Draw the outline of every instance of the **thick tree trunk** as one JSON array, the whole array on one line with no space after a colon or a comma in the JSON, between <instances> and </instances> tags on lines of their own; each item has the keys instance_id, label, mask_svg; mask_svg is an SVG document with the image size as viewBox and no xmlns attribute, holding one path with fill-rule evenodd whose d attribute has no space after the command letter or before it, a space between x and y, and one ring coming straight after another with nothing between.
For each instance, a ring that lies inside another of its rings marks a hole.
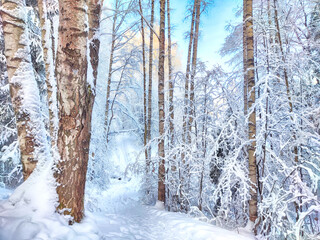
<instances>
[{"instance_id":1,"label":"thick tree trunk","mask_svg":"<svg viewBox=\"0 0 320 240\"><path fill-rule=\"evenodd\" d=\"M164 78L165 80L164 71L165 49L165 10L166 0L160 0L160 33L159 54L159 62L158 79L159 77L158 84L158 92L159 98L158 102L159 110L159 136L160 138L158 144L159 167L158 174L158 200L165 203L165 167L164 134L165 113L164 84Z\"/></svg>"},{"instance_id":2,"label":"thick tree trunk","mask_svg":"<svg viewBox=\"0 0 320 240\"><path fill-rule=\"evenodd\" d=\"M3 25L5 48L5 53L7 64L7 70L10 87L10 93L15 114L18 134L18 137L24 180L28 178L36 166L40 154L45 151L46 143L44 123L41 121L40 108L40 97L32 66L28 38L26 29L25 0L2 1L2 4L1 17L3 21Z\"/></svg>"},{"instance_id":3,"label":"thick tree trunk","mask_svg":"<svg viewBox=\"0 0 320 240\"><path fill-rule=\"evenodd\" d=\"M51 30L53 28L52 23L49 19L47 8L47 1L43 0L38 0L38 5L40 22L43 54L43 57L45 65L45 70L47 90L47 98L49 110L49 124L51 143L52 148L55 148L57 140L58 127L56 123L58 119L57 102L56 81L54 77L54 49L53 38ZM50 27L50 29L46 28Z\"/></svg>"},{"instance_id":4,"label":"thick tree trunk","mask_svg":"<svg viewBox=\"0 0 320 240\"><path fill-rule=\"evenodd\" d=\"M147 142L150 143L151 139L151 135L152 115L152 84L153 64L153 39L154 35L152 30L150 28L150 35L149 54L149 67L148 96L148 111L147 109L148 114L148 118L147 135ZM155 1L153 0L151 2L151 17L150 24L151 28L153 28L154 22L154 7ZM151 145L148 149L147 167L147 174L150 169L151 155Z\"/></svg>"},{"instance_id":5,"label":"thick tree trunk","mask_svg":"<svg viewBox=\"0 0 320 240\"><path fill-rule=\"evenodd\" d=\"M248 84L248 91L249 95L248 108L251 112L249 116L249 135L250 145L248 149L249 161L249 178L251 182L250 194L249 207L249 215L250 221L254 222L257 218L257 183L258 185L257 176L257 168L255 151L256 149L256 109L250 110L254 107L255 101L255 81L254 58L254 50L253 15L253 5L252 0L245 0L244 11L246 22L245 32L246 36L246 40L244 44L246 49L246 67L245 72L247 76Z\"/></svg>"},{"instance_id":6,"label":"thick tree trunk","mask_svg":"<svg viewBox=\"0 0 320 240\"><path fill-rule=\"evenodd\" d=\"M76 1L70 0L59 0L59 7L60 12L59 23L59 36L56 66L56 74L58 89L59 117L58 146L61 160L57 163L57 169L55 176L58 184L57 191L59 199L59 205L57 209L65 215L70 215L72 218L69 223L80 222L84 214L84 193L86 177L90 137L91 121L90 105L93 95L91 90L94 86L89 86L87 82L87 42L88 32L86 31L87 7L85 0Z\"/></svg>"}]
</instances>

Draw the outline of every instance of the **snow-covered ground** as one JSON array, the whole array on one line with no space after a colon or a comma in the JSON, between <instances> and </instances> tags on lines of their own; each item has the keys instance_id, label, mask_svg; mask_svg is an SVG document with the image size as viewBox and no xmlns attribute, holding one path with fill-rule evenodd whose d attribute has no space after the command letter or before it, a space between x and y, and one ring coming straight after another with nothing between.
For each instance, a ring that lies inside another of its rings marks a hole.
<instances>
[{"instance_id":1,"label":"snow-covered ground","mask_svg":"<svg viewBox=\"0 0 320 240\"><path fill-rule=\"evenodd\" d=\"M162 209L158 206L147 206L140 204L134 196L132 191L128 191L127 197L125 191L132 187L130 182L125 183L121 181L114 182L112 187L105 192L101 193L101 197L106 197L106 203L113 207L98 211L86 211L86 217L82 223L69 226L63 217L55 213L38 214L36 209L27 209L29 202L21 202L15 207L13 199L0 201L0 240L7 240L90 240L134 240L138 239L149 240L212 240L247 240L254 239L249 233L240 235L236 232L225 230L197 220L190 217L185 214L168 212ZM0 188L0 196L5 199L10 195L10 191ZM120 193L115 197L114 190Z\"/></svg>"},{"instance_id":2,"label":"snow-covered ground","mask_svg":"<svg viewBox=\"0 0 320 240\"><path fill-rule=\"evenodd\" d=\"M25 182L14 191L7 190L0 186L0 240L139 240L244 240L250 240L254 239L253 235L242 230L241 234L214 226L191 217L186 214L167 212L160 205L154 206L147 206L142 204L141 180L142 176L125 174L127 166L135 161L138 154L137 150L137 143L129 137L117 137L116 147L112 150L118 154L111 154L110 165L113 169L108 169L112 174L106 187L100 188L93 183L89 181L86 186L85 209L85 219L79 224L69 225L65 217L55 212L55 203L57 199L52 174L52 165L46 161Z\"/></svg>"}]
</instances>

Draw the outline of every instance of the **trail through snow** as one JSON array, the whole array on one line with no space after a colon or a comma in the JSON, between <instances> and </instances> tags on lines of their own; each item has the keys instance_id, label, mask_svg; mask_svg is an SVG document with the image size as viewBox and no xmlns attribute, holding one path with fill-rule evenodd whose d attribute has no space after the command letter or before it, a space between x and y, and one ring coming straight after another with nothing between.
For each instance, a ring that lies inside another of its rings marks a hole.
<instances>
[{"instance_id":1,"label":"trail through snow","mask_svg":"<svg viewBox=\"0 0 320 240\"><path fill-rule=\"evenodd\" d=\"M126 210L120 213L114 214L108 214L98 217L98 223L99 227L102 231L104 239L123 240L205 240L248 240L253 238L240 235L237 233L222 229L187 217L182 214L166 212L152 207L137 205L135 208Z\"/></svg>"},{"instance_id":2,"label":"trail through snow","mask_svg":"<svg viewBox=\"0 0 320 240\"><path fill-rule=\"evenodd\" d=\"M241 230L241 235L233 231L229 231L204 222L200 221L182 213L176 213L168 212L158 206L150 206L142 205L136 198L137 194L132 181L119 181L115 180L112 184L112 187L102 194L105 200L109 210L87 217L94 218L100 231L101 239L124 240L251 240L255 238L248 232Z\"/></svg>"},{"instance_id":3,"label":"trail through snow","mask_svg":"<svg viewBox=\"0 0 320 240\"><path fill-rule=\"evenodd\" d=\"M254 238L252 234L242 229L240 233L233 231L229 231L198 220L185 214L168 212L158 206L146 206L141 203L141 176L129 176L124 173L127 165L135 160L134 155L137 148L133 140L121 138L114 151L118 153L112 157L114 168L110 172L114 173L106 187L98 187L90 182L86 185L85 208L85 217L81 223L69 226L65 217L55 212L55 205L57 198L53 181L51 164L44 164L41 171L37 171L31 175L29 179L12 192L0 186L0 240L253 240Z\"/></svg>"},{"instance_id":4,"label":"trail through snow","mask_svg":"<svg viewBox=\"0 0 320 240\"><path fill-rule=\"evenodd\" d=\"M135 195L131 195L129 190L128 195L124 197L123 193L131 187L130 182L125 183L121 181L100 195L108 195L117 188L120 192L116 197L112 195L112 199L106 199L106 204L110 205L109 211L86 211L86 217L82 223L69 226L58 213L50 216L36 216L30 211L23 212L23 208L12 210L14 216L10 216L10 211L8 208L0 210L0 239L3 240L104 240L251 240L255 238L249 233L243 232L239 234L233 231L229 231L197 220L181 213L172 213L155 206L147 206L143 205L134 199ZM7 190L0 189L0 197L7 198L9 194Z\"/></svg>"}]
</instances>

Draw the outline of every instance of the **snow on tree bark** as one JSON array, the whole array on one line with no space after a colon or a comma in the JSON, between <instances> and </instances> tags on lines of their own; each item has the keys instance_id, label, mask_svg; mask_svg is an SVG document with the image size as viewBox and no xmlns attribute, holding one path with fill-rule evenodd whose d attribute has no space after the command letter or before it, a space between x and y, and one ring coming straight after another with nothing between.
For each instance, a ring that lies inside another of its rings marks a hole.
<instances>
[{"instance_id":1,"label":"snow on tree bark","mask_svg":"<svg viewBox=\"0 0 320 240\"><path fill-rule=\"evenodd\" d=\"M59 35L57 56L56 63L56 74L58 90L59 121L58 142L58 147L60 155L60 159L57 164L57 170L54 174L58 184L57 191L59 199L59 205L56 209L64 215L71 215L70 224L74 222L80 222L84 215L84 193L88 160L91 123L91 109L90 105L92 101L93 95L91 87L87 84L87 39L88 35L87 28L87 8L86 1L82 0L76 2L71 0L59 0Z\"/></svg>"},{"instance_id":2,"label":"snow on tree bark","mask_svg":"<svg viewBox=\"0 0 320 240\"><path fill-rule=\"evenodd\" d=\"M153 65L153 40L154 34L152 30L150 28L150 35L149 54L149 67L148 86L148 107L147 111L148 113L147 120L148 118L147 129L147 142L150 143L151 139L152 116L152 85ZM150 27L153 28L154 24L154 7L155 1L153 0L151 2L151 14ZM151 145L148 149L147 169L147 174L149 170L150 172L151 152Z\"/></svg>"},{"instance_id":3,"label":"snow on tree bark","mask_svg":"<svg viewBox=\"0 0 320 240\"><path fill-rule=\"evenodd\" d=\"M1 16L3 21L3 25L5 46L5 54L7 62L7 66L8 78L10 86L10 93L15 114L20 152L23 169L23 175L25 180L28 178L36 166L40 154L46 151L46 142L45 129L40 112L40 96L38 87L35 78L31 60L29 44L29 38L27 34L26 23L27 10L25 5L25 1L21 0L13 1L2 1L2 5Z\"/></svg>"},{"instance_id":4,"label":"snow on tree bark","mask_svg":"<svg viewBox=\"0 0 320 240\"><path fill-rule=\"evenodd\" d=\"M57 139L58 126L57 122L58 118L57 99L56 80L54 77L54 58L55 58L53 46L53 40L54 36L51 35L53 34L51 31L53 23L49 19L48 12L48 8L47 1L43 0L38 0L38 5L40 22L42 43L43 54L43 58L45 66L45 73L47 89L47 98L49 110L49 124L51 143L52 148L55 148Z\"/></svg>"}]
</instances>

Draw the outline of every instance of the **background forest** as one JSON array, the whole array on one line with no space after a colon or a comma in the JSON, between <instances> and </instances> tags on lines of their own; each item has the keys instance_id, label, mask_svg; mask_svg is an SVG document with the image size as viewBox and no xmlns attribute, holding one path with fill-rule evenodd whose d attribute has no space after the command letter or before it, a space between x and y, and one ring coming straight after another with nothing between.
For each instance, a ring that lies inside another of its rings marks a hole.
<instances>
[{"instance_id":1,"label":"background forest","mask_svg":"<svg viewBox=\"0 0 320 240\"><path fill-rule=\"evenodd\" d=\"M114 0L110 1L86 0L1 0L0 14L0 189L16 189L8 200L0 201L0 219L7 219L9 208L32 214L33 206L44 214L51 210L61 214L70 225L85 221L87 215L107 209L114 212L119 206L116 201L130 205L133 199L147 205L163 206L167 211L186 213L205 222L228 229L249 229L257 239L320 239L320 17L320 0L245 0L234 11L236 21L226 24L228 34L219 52L228 62L211 66L198 57L200 38L207 33L202 30L202 19L215 4L210 0L190 0L184 16L189 29L186 35L187 49L182 49L172 36L175 28L171 23L174 17L169 0ZM0 224L0 230L11 231L10 221L4 220ZM128 200L120 199L123 192L130 196ZM185 51L188 59L182 59L181 51Z\"/></svg>"}]
</instances>

